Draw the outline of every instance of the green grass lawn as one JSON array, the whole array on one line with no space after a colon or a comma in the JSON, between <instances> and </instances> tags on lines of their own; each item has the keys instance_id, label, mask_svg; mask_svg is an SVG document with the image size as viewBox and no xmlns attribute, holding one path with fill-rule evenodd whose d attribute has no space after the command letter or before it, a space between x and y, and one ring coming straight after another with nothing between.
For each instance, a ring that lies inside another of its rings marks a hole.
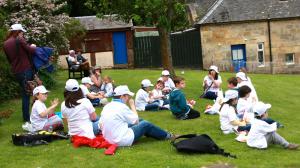
<instances>
[{"instance_id":1,"label":"green grass lawn","mask_svg":"<svg viewBox=\"0 0 300 168\"><path fill-rule=\"evenodd\" d=\"M65 140L55 141L48 145L32 147L24 147L14 146L11 142L11 134L15 133L22 132L21 101L20 99L12 100L0 103L0 111L9 109L14 111L11 117L5 120L0 127L0 168L9 167L31 167L35 168L40 167L109 167L162 167L166 168L181 167L200 167L215 164L227 163L241 168L248 167L258 168L259 167L300 167L300 150L292 151L283 149L279 146L271 146L266 150L259 150L250 148L244 143L240 143L234 140L235 135L223 135L219 128L219 116L203 115L204 106L213 102L206 100L199 100L198 97L202 90L201 84L203 79L207 72L200 71L186 70L183 76L186 80L186 87L184 91L187 97L197 100L196 109L201 111L201 117L197 119L185 121L175 120L169 111L151 112L140 112L139 116L167 130L177 134L196 133L200 134L205 133L211 136L220 147L233 154L237 155L238 159L227 158L219 155L199 154L190 155L177 153L168 141L158 141L148 138L142 138L138 143L131 147L119 148L114 156L105 156L102 149L94 149L86 147L78 148L74 148L70 142ZM285 127L277 131L289 141L295 143L300 143L300 131L299 127L300 117L299 111L300 107L300 75L279 75L257 74L250 74L260 100L271 103L272 107L269 114L274 119L281 122ZM160 75L161 71L157 70L105 70L103 75L110 75L115 81L116 85L127 84L131 90L135 92L139 89L141 80L147 78L154 82ZM64 85L67 78L67 71L60 71L57 77L57 86L50 93L46 104L49 106L49 100L58 97L62 102L63 96ZM223 81L223 91L227 85L226 80L235 74L229 73L221 73ZM102 108L97 108L97 113L100 114ZM61 111L59 106L55 111ZM178 76L181 71L177 70Z\"/></svg>"}]
</instances>

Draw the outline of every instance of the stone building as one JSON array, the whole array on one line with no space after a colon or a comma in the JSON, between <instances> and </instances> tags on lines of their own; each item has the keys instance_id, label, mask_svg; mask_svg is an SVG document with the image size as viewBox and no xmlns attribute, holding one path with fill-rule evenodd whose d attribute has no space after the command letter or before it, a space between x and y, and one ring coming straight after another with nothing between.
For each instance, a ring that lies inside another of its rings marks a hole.
<instances>
[{"instance_id":1,"label":"stone building","mask_svg":"<svg viewBox=\"0 0 300 168\"><path fill-rule=\"evenodd\" d=\"M205 15L202 16L196 24L200 31L201 37L203 64L205 70L211 65L214 64L218 66L224 71L233 70L237 71L241 67L246 67L250 72L267 73L300 73L300 0L216 0L209 8Z\"/></svg>"}]
</instances>

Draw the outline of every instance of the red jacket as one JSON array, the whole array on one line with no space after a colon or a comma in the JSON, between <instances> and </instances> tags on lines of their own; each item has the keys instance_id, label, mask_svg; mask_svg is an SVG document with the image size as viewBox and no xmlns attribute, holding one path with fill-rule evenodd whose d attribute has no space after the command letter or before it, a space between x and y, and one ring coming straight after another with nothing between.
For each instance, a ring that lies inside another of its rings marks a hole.
<instances>
[{"instance_id":1,"label":"red jacket","mask_svg":"<svg viewBox=\"0 0 300 168\"><path fill-rule=\"evenodd\" d=\"M16 38L12 37L11 37L5 41L3 47L9 62L11 65L12 71L14 74L19 73L21 73L27 70L31 69L31 65L27 54L31 55L32 54L34 53L36 48L34 47L32 47L28 44L27 43L24 38L17 37L19 40L19 49L17 49L16 42Z\"/></svg>"}]
</instances>

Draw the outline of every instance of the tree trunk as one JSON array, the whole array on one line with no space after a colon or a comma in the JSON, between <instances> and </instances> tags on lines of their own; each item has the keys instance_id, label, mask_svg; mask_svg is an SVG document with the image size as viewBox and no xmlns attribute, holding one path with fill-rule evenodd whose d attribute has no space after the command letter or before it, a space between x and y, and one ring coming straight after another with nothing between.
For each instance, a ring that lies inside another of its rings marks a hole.
<instances>
[{"instance_id":1,"label":"tree trunk","mask_svg":"<svg viewBox=\"0 0 300 168\"><path fill-rule=\"evenodd\" d=\"M163 69L168 69L172 77L176 76L173 66L171 52L171 45L170 36L170 32L168 32L166 28L160 27L158 27L158 30L160 38L161 54L162 59L162 63Z\"/></svg>"}]
</instances>

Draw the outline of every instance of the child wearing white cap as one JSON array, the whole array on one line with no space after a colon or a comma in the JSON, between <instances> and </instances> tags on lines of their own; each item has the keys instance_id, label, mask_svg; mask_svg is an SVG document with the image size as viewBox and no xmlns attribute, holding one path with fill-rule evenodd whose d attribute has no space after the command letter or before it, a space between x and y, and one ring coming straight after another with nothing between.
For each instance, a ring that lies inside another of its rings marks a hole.
<instances>
[{"instance_id":1,"label":"child wearing white cap","mask_svg":"<svg viewBox=\"0 0 300 168\"><path fill-rule=\"evenodd\" d=\"M149 93L151 90L151 88L153 85L149 79L143 79L141 83L141 87L136 94L135 102L136 108L137 110L142 111L158 111L160 106L159 100L158 102L156 99L156 101L152 98L150 97Z\"/></svg>"},{"instance_id":2,"label":"child wearing white cap","mask_svg":"<svg viewBox=\"0 0 300 168\"><path fill-rule=\"evenodd\" d=\"M248 135L247 141L247 145L254 148L265 149L267 148L269 144L277 144L282 146L287 149L296 149L300 146L297 144L292 144L288 142L276 132L277 128L277 127L276 123L270 124L269 124L262 119L267 119L268 115L267 111L271 108L271 104L266 104L262 102L257 102L253 108L253 110L255 114L255 118L252 122L251 124L252 126Z\"/></svg>"},{"instance_id":3,"label":"child wearing white cap","mask_svg":"<svg viewBox=\"0 0 300 168\"><path fill-rule=\"evenodd\" d=\"M30 119L32 126L33 131L46 130L55 130L58 128L62 128L63 124L62 119L57 116L58 115L53 115L55 109L59 103L59 101L56 97L52 102L51 100L51 106L48 108L46 107L45 102L47 100L48 94L49 91L43 86L39 86L33 89L33 104ZM51 117L49 116L52 115Z\"/></svg>"},{"instance_id":4,"label":"child wearing white cap","mask_svg":"<svg viewBox=\"0 0 300 168\"><path fill-rule=\"evenodd\" d=\"M249 131L251 127L248 125L247 124L245 120L240 120L237 115L236 105L238 101L238 92L235 90L227 90L225 93L225 97L223 100L223 102L220 109L220 117L219 115L220 123L220 127L224 134L234 133L236 131Z\"/></svg>"},{"instance_id":5,"label":"child wearing white cap","mask_svg":"<svg viewBox=\"0 0 300 168\"><path fill-rule=\"evenodd\" d=\"M218 67L213 65L212 64L209 68L208 75L205 76L203 82L204 93L203 98L211 99L212 100L216 100L219 91L221 87L222 81L221 76L219 74Z\"/></svg>"},{"instance_id":6,"label":"child wearing white cap","mask_svg":"<svg viewBox=\"0 0 300 168\"><path fill-rule=\"evenodd\" d=\"M174 139L176 136L168 132L163 130L157 126L145 120L139 119L138 114L136 110L134 101L131 97L134 95L125 84L114 88L114 94L112 102L108 103L102 110L99 124L102 131L103 136L108 142L112 144L116 144L119 146L131 146L133 143L138 141L142 136L146 135L147 137L151 137L160 140Z\"/></svg>"},{"instance_id":7,"label":"child wearing white cap","mask_svg":"<svg viewBox=\"0 0 300 168\"><path fill-rule=\"evenodd\" d=\"M163 70L161 74L161 77L157 80L163 81L164 83L164 88L162 90L165 95L166 95L172 91L174 88L175 90L175 85L173 81L170 77L170 74L168 70Z\"/></svg>"},{"instance_id":8,"label":"child wearing white cap","mask_svg":"<svg viewBox=\"0 0 300 168\"><path fill-rule=\"evenodd\" d=\"M105 98L103 94L93 93L92 94L89 90L93 84L93 82L92 82L90 77L85 77L83 78L82 78L80 87L83 93L84 97L88 98L91 102L93 105L94 106L99 106L101 104L105 104L107 103L107 99Z\"/></svg>"},{"instance_id":9,"label":"child wearing white cap","mask_svg":"<svg viewBox=\"0 0 300 168\"><path fill-rule=\"evenodd\" d=\"M80 88L78 82L74 79L69 79L66 83L65 87L64 96L65 101L61 103L61 108L62 114L64 118L68 124L68 131L71 136L73 135L82 136L92 139L95 138L95 135L99 134L100 130L98 124L99 121L96 114L95 109L91 103L90 100L84 97L83 93Z\"/></svg>"},{"instance_id":10,"label":"child wearing white cap","mask_svg":"<svg viewBox=\"0 0 300 168\"><path fill-rule=\"evenodd\" d=\"M248 100L248 102L252 104L253 106L257 101L258 103L258 97L255 89L251 81L249 81L245 73L243 72L238 72L236 75L236 77L238 81L238 87L241 87L246 85L247 86L252 89L251 90L250 96Z\"/></svg>"}]
</instances>

